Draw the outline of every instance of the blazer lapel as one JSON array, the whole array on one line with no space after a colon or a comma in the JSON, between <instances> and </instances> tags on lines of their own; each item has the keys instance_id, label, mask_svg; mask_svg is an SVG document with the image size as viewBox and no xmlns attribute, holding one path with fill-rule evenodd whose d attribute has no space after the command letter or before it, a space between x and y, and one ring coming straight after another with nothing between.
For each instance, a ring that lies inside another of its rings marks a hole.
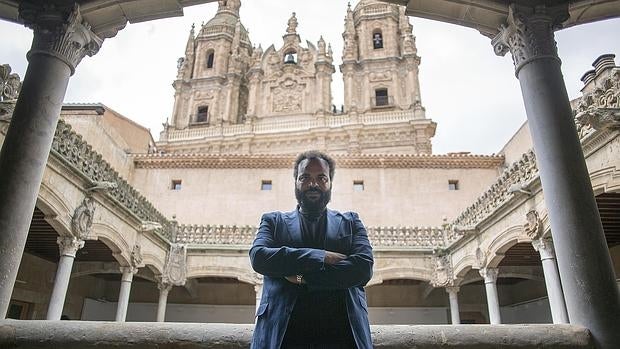
<instances>
[{"instance_id":1,"label":"blazer lapel","mask_svg":"<svg viewBox=\"0 0 620 349\"><path fill-rule=\"evenodd\" d=\"M326 250L335 251L338 247L338 243L340 239L344 234L344 232L341 232L340 228L342 220L342 216L336 211L331 210L327 209L327 226L325 246Z\"/></svg>"},{"instance_id":2,"label":"blazer lapel","mask_svg":"<svg viewBox=\"0 0 620 349\"><path fill-rule=\"evenodd\" d=\"M302 240L300 224L299 218L297 209L293 211L287 212L283 214L283 218L286 224L287 229L289 234L290 241L294 247L302 245Z\"/></svg>"}]
</instances>

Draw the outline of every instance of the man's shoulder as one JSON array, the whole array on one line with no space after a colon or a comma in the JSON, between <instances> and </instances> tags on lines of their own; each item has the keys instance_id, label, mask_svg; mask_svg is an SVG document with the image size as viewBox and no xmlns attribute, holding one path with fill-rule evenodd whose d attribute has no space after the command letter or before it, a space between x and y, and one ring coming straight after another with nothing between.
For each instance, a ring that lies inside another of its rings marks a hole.
<instances>
[{"instance_id":1,"label":"man's shoulder","mask_svg":"<svg viewBox=\"0 0 620 349\"><path fill-rule=\"evenodd\" d=\"M354 220L359 219L359 216L357 212L351 211L347 211L341 212L336 210L328 209L328 213L329 212L334 215L339 215L348 220Z\"/></svg>"},{"instance_id":2,"label":"man's shoulder","mask_svg":"<svg viewBox=\"0 0 620 349\"><path fill-rule=\"evenodd\" d=\"M263 213L262 218L263 219L274 219L279 218L283 216L290 216L296 213L295 209L291 211L275 211L267 212Z\"/></svg>"}]
</instances>

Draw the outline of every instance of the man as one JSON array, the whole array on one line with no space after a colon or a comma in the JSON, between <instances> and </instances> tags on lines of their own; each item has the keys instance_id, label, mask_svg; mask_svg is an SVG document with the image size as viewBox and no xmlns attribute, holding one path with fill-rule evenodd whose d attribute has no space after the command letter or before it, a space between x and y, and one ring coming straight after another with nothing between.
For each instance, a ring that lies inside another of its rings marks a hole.
<instances>
[{"instance_id":1,"label":"man","mask_svg":"<svg viewBox=\"0 0 620 349\"><path fill-rule=\"evenodd\" d=\"M371 279L373 262L372 250L363 224L356 213L332 211L326 207L331 197L332 182L335 170L335 161L327 155L316 151L308 151L299 155L294 164L295 193L298 205L292 212L274 212L264 214L250 253L253 270L265 276L261 301L256 313L257 318L252 344L253 349L330 348L363 349L372 348L365 293L363 287Z\"/></svg>"}]
</instances>

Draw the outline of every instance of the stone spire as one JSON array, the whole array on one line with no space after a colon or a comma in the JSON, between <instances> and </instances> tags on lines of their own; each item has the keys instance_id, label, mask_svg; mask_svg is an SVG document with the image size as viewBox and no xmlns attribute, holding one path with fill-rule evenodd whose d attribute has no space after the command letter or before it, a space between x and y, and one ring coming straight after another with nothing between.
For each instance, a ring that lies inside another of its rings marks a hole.
<instances>
[{"instance_id":1,"label":"stone spire","mask_svg":"<svg viewBox=\"0 0 620 349\"><path fill-rule=\"evenodd\" d=\"M351 8L351 4L349 2L347 9L347 13L345 19L345 29L342 35L344 40L343 53L342 61L351 60L357 60L357 45L355 37L355 29L353 17L353 12Z\"/></svg>"},{"instance_id":2,"label":"stone spire","mask_svg":"<svg viewBox=\"0 0 620 349\"><path fill-rule=\"evenodd\" d=\"M318 54L321 55L325 55L326 53L326 44L322 36L323 35L321 35L319 40L317 44L318 48Z\"/></svg>"},{"instance_id":3,"label":"stone spire","mask_svg":"<svg viewBox=\"0 0 620 349\"><path fill-rule=\"evenodd\" d=\"M408 17L405 13L405 7L399 7L399 29L401 33L401 45L402 55L417 55L417 49L415 43L415 37L413 34L413 29Z\"/></svg>"},{"instance_id":4,"label":"stone spire","mask_svg":"<svg viewBox=\"0 0 620 349\"><path fill-rule=\"evenodd\" d=\"M193 23L192 25L187 42L186 47L185 53L186 57L193 56L193 55L195 51L195 26Z\"/></svg>"}]
</instances>

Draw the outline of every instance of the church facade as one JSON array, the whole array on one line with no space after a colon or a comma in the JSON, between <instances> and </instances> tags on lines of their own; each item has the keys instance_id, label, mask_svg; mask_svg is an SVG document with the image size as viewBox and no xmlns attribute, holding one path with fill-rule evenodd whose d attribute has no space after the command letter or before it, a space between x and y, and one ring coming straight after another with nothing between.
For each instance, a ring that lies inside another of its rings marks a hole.
<instances>
[{"instance_id":1,"label":"church facade","mask_svg":"<svg viewBox=\"0 0 620 349\"><path fill-rule=\"evenodd\" d=\"M345 13L341 70L344 81L344 104L340 107L332 104L331 88L335 54L323 38L303 42L294 12L285 24L281 43L265 48L253 46L239 15L240 0L219 1L215 18L190 31L184 56L178 61L174 108L157 142L152 139L147 130L102 104L65 105L57 131L13 297L12 316L24 318L50 318L51 313L87 320L183 321L252 323L254 306L263 286L260 276L252 271L246 254L262 212L294 209L292 162L298 152L314 148L334 155L337 164L331 208L357 211L366 224L376 257L374 276L367 288L372 323L475 323L562 322L566 311L549 265L555 259L536 161L526 123L497 155L433 154L431 141L437 126L424 112L418 76L420 63L412 27L402 7L377 1L363 0ZM615 267L619 271L620 255L616 205L620 200L618 119L597 119L591 111L618 107L620 70L608 54L595 61L594 70L584 76L583 99L573 101L577 124ZM69 289L58 289L58 269L70 262ZM65 294L60 301L50 295Z\"/></svg>"}]
</instances>

